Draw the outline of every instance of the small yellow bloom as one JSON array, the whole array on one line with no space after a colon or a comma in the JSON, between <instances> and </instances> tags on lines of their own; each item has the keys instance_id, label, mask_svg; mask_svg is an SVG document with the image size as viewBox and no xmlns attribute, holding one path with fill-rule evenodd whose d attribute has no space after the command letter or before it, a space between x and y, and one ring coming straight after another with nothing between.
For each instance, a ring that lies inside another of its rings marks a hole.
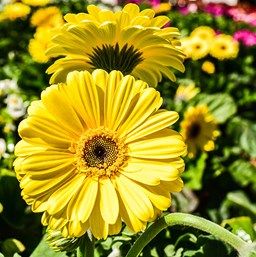
<instances>
[{"instance_id":1,"label":"small yellow bloom","mask_svg":"<svg viewBox=\"0 0 256 257\"><path fill-rule=\"evenodd\" d=\"M36 27L58 27L62 25L63 25L64 21L61 13L59 9L60 8L54 7L56 6L52 6L50 7L38 9L36 12L35 11L31 18L31 24Z\"/></svg>"},{"instance_id":2,"label":"small yellow bloom","mask_svg":"<svg viewBox=\"0 0 256 257\"><path fill-rule=\"evenodd\" d=\"M205 151L210 151L214 150L214 141L219 134L220 134L217 128L216 122L213 116L209 112L207 106L203 105L199 105L195 107L189 107L187 111L186 111L184 115L184 119L181 123L181 132L187 144L188 150L188 156L191 158L195 156L198 149Z\"/></svg>"},{"instance_id":3,"label":"small yellow bloom","mask_svg":"<svg viewBox=\"0 0 256 257\"><path fill-rule=\"evenodd\" d=\"M219 34L221 35L216 36L214 40L211 45L210 54L214 57L220 60L228 59L232 59L237 57L239 50L239 44L232 36L223 34Z\"/></svg>"},{"instance_id":4,"label":"small yellow bloom","mask_svg":"<svg viewBox=\"0 0 256 257\"><path fill-rule=\"evenodd\" d=\"M48 61L50 58L45 53L46 51L49 47L51 43L51 38L54 34L55 30L53 29L45 28L41 27L43 28L38 28L35 34L33 39L30 40L28 48L30 54L33 60L40 63L44 63Z\"/></svg>"},{"instance_id":5,"label":"small yellow bloom","mask_svg":"<svg viewBox=\"0 0 256 257\"><path fill-rule=\"evenodd\" d=\"M213 63L209 61L205 61L202 65L202 67L201 67L203 71L209 74L213 74L215 71L215 67L214 63Z\"/></svg>"},{"instance_id":6,"label":"small yellow bloom","mask_svg":"<svg viewBox=\"0 0 256 257\"><path fill-rule=\"evenodd\" d=\"M200 26L196 28L191 32L190 36L192 37L196 37L200 38L200 39L208 42L211 43L215 36L215 32L211 27L205 26Z\"/></svg>"},{"instance_id":7,"label":"small yellow bloom","mask_svg":"<svg viewBox=\"0 0 256 257\"><path fill-rule=\"evenodd\" d=\"M181 40L181 47L182 49L185 53L187 57L188 58L192 58L190 59L196 60L200 59L206 56L209 52L209 42L201 39L198 37L186 37Z\"/></svg>"},{"instance_id":8,"label":"small yellow bloom","mask_svg":"<svg viewBox=\"0 0 256 257\"><path fill-rule=\"evenodd\" d=\"M161 3L155 6L153 6L153 10L154 10L156 14L165 13L171 10L172 6L170 3Z\"/></svg>"},{"instance_id":9,"label":"small yellow bloom","mask_svg":"<svg viewBox=\"0 0 256 257\"><path fill-rule=\"evenodd\" d=\"M175 101L188 101L197 95L200 91L200 89L196 87L194 83L192 82L187 85L185 84L180 84L178 88L177 89L175 96Z\"/></svg>"},{"instance_id":10,"label":"small yellow bloom","mask_svg":"<svg viewBox=\"0 0 256 257\"><path fill-rule=\"evenodd\" d=\"M1 14L1 18L0 19L2 20L6 19L13 20L20 18L24 18L25 17L30 13L31 9L30 7L24 4L20 3L15 3L11 4L5 5L3 10Z\"/></svg>"},{"instance_id":11,"label":"small yellow bloom","mask_svg":"<svg viewBox=\"0 0 256 257\"><path fill-rule=\"evenodd\" d=\"M22 0L23 3L31 6L44 6L51 2L51 0Z\"/></svg>"},{"instance_id":12,"label":"small yellow bloom","mask_svg":"<svg viewBox=\"0 0 256 257\"><path fill-rule=\"evenodd\" d=\"M47 88L42 94L41 99L32 103L28 110L28 118L21 122L18 130L22 140L15 146L15 153L17 157L14 164L16 173L22 189L22 196L31 207L34 212L43 212L42 223L48 225L49 229L61 231L64 237L81 237L89 228L96 239L105 238L109 235L120 233L123 221L132 231L137 232L144 229L148 221L154 220L161 211L167 209L171 205L170 193L180 191L183 185L180 175L184 168L184 161L179 157L186 153L186 147L182 136L169 127L178 120L178 116L176 112L159 109L163 101L159 93L155 89L148 87L145 82L136 80L130 75L124 76L118 71L113 71L109 74L102 70L95 70L91 75L88 71L81 72L75 71L68 74L66 84L53 85Z\"/></svg>"},{"instance_id":13,"label":"small yellow bloom","mask_svg":"<svg viewBox=\"0 0 256 257\"><path fill-rule=\"evenodd\" d=\"M178 38L180 34L178 29L174 27L169 27L163 28L169 21L168 16L160 16L154 17L155 13L152 9L146 9L141 12L137 5L133 4L127 4L121 11L113 12L109 10L101 10L98 6L90 5L87 7L88 13L68 14L64 17L67 22L53 39L53 47L48 50L47 54L50 56L63 56L47 69L48 74L53 74L49 83L65 82L67 74L73 70L87 70L90 72L99 68L107 71L118 70L125 74L130 74L137 78L146 82L151 86L155 87L162 78L163 75L173 81L176 79L172 69L176 69L182 72L186 69L183 64L184 56L183 52L179 49L180 42Z\"/></svg>"}]
</instances>

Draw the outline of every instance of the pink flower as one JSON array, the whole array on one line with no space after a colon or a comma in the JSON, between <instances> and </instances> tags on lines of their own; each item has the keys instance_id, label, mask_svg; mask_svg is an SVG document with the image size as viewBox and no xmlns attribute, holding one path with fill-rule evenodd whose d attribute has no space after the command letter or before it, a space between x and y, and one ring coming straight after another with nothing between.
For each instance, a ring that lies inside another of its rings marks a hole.
<instances>
[{"instance_id":1,"label":"pink flower","mask_svg":"<svg viewBox=\"0 0 256 257\"><path fill-rule=\"evenodd\" d=\"M244 44L244 45L249 46L255 46L256 44L256 33L249 30L243 29L245 30L240 30L234 33L233 37L237 40Z\"/></svg>"},{"instance_id":2,"label":"pink flower","mask_svg":"<svg viewBox=\"0 0 256 257\"><path fill-rule=\"evenodd\" d=\"M225 15L228 9L228 7L227 6L223 4L218 4L210 3L206 5L205 4L204 11L211 14L215 16L220 16Z\"/></svg>"}]
</instances>

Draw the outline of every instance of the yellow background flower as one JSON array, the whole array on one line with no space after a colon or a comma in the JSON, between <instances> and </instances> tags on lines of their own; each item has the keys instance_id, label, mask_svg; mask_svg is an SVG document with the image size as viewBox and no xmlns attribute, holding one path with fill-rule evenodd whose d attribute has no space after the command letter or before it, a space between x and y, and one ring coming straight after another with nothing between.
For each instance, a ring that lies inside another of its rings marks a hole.
<instances>
[{"instance_id":1,"label":"yellow background flower","mask_svg":"<svg viewBox=\"0 0 256 257\"><path fill-rule=\"evenodd\" d=\"M193 82L192 82L188 84L180 84L177 89L175 96L175 101L188 101L194 97L200 92L200 88L197 88Z\"/></svg>"},{"instance_id":2,"label":"yellow background flower","mask_svg":"<svg viewBox=\"0 0 256 257\"><path fill-rule=\"evenodd\" d=\"M177 28L172 27L162 28L165 24L169 22L169 18L165 16L154 17L154 11L150 9L146 9L140 12L139 7L134 4L128 4L122 10L115 13L109 10L102 10L93 5L87 6L88 14L84 13L76 14L67 14L64 19L68 22L63 27L60 33L53 38L54 46L48 50L48 56L57 56L61 55L66 57L58 59L47 71L49 74L53 74L49 83L64 82L68 73L73 70L87 70L91 72L95 69L100 68L107 71L118 70L125 74L130 74L146 82L151 86L157 86L163 75L174 81L175 79L172 68L183 72L184 68L183 64L184 54L178 47L180 43L178 39L180 34Z\"/></svg>"},{"instance_id":3,"label":"yellow background flower","mask_svg":"<svg viewBox=\"0 0 256 257\"><path fill-rule=\"evenodd\" d=\"M209 112L207 106L203 105L199 105L195 107L189 107L187 111L186 111L184 115L184 119L181 123L181 132L187 144L188 148L188 156L192 158L196 155L197 150L199 149L203 151L210 151L214 150L214 141L219 134L216 122L213 116Z\"/></svg>"},{"instance_id":4,"label":"yellow background flower","mask_svg":"<svg viewBox=\"0 0 256 257\"><path fill-rule=\"evenodd\" d=\"M20 3L15 3L11 4L4 6L4 8L1 14L2 17L0 18L3 20L5 19L14 20L18 18L22 18L27 16L30 12L31 11L30 7L24 4Z\"/></svg>"},{"instance_id":5,"label":"yellow background flower","mask_svg":"<svg viewBox=\"0 0 256 257\"><path fill-rule=\"evenodd\" d=\"M23 3L31 6L44 6L51 2L51 0L22 0Z\"/></svg>"},{"instance_id":6,"label":"yellow background flower","mask_svg":"<svg viewBox=\"0 0 256 257\"><path fill-rule=\"evenodd\" d=\"M204 63L203 61L202 67L201 67L203 71L209 74L213 74L215 71L215 67L214 63L213 63L209 61L205 61Z\"/></svg>"},{"instance_id":7,"label":"yellow background flower","mask_svg":"<svg viewBox=\"0 0 256 257\"><path fill-rule=\"evenodd\" d=\"M58 27L62 25L63 25L64 21L61 13L59 9L60 8L54 7L56 6L52 6L50 7L38 9L36 12L34 12L31 18L31 24L36 27Z\"/></svg>"},{"instance_id":8,"label":"yellow background flower","mask_svg":"<svg viewBox=\"0 0 256 257\"><path fill-rule=\"evenodd\" d=\"M204 41L209 41L207 42L211 43L215 36L215 32L211 27L205 26L200 26L196 28L191 32L190 36L193 37L197 37Z\"/></svg>"},{"instance_id":9,"label":"yellow background flower","mask_svg":"<svg viewBox=\"0 0 256 257\"><path fill-rule=\"evenodd\" d=\"M35 34L33 39L30 40L28 48L30 54L33 60L40 63L44 63L48 61L51 58L45 54L46 50L47 50L51 43L51 38L56 30L54 29L47 28L41 27L43 28L38 28Z\"/></svg>"},{"instance_id":10,"label":"yellow background flower","mask_svg":"<svg viewBox=\"0 0 256 257\"><path fill-rule=\"evenodd\" d=\"M180 156L187 152L182 136L169 127L178 119L178 113L159 109L163 100L155 89L147 87L145 82L137 81L131 76L123 76L119 71L113 71L109 74L102 70L95 70L91 75L88 71L68 73L67 84L54 85L47 88L42 94L42 99L32 103L28 110L29 116L19 125L19 133L22 139L16 146L15 152L18 157L15 161L15 170L21 186L23 198L31 205L34 212L44 212L42 219L43 224L54 230L60 230L64 236L79 237L89 228L96 238L105 238L110 234L116 234L121 230L122 220L134 233L143 230L147 222L156 218L162 210L166 210L171 205L170 192L180 191L183 185L180 175L184 168L184 163Z\"/></svg>"},{"instance_id":11,"label":"yellow background flower","mask_svg":"<svg viewBox=\"0 0 256 257\"><path fill-rule=\"evenodd\" d=\"M239 50L239 44L232 36L223 34L220 34L215 38L211 45L210 54L214 57L221 60L228 59L236 58L238 54Z\"/></svg>"}]
</instances>

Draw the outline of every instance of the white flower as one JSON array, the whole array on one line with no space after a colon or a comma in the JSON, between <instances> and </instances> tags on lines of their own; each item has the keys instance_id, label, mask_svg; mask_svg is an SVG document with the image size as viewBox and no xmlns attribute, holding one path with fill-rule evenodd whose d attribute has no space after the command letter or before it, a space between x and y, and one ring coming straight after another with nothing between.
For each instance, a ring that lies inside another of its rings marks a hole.
<instances>
[{"instance_id":1,"label":"white flower","mask_svg":"<svg viewBox=\"0 0 256 257\"><path fill-rule=\"evenodd\" d=\"M108 5L114 6L118 4L118 1L116 0L101 0L101 3Z\"/></svg>"},{"instance_id":2,"label":"white flower","mask_svg":"<svg viewBox=\"0 0 256 257\"><path fill-rule=\"evenodd\" d=\"M6 151L6 143L4 139L2 138L0 138L0 157L1 159L4 155Z\"/></svg>"},{"instance_id":3,"label":"white flower","mask_svg":"<svg viewBox=\"0 0 256 257\"><path fill-rule=\"evenodd\" d=\"M6 80L1 80L0 83L0 95L5 94L6 94L11 91L18 91L18 87L17 82L16 80L4 79Z\"/></svg>"},{"instance_id":4,"label":"white flower","mask_svg":"<svg viewBox=\"0 0 256 257\"><path fill-rule=\"evenodd\" d=\"M7 104L7 111L10 116L15 119L16 119L22 116L26 113L26 109L22 98L19 95L15 94L11 94L5 99L5 103Z\"/></svg>"},{"instance_id":5,"label":"white flower","mask_svg":"<svg viewBox=\"0 0 256 257\"><path fill-rule=\"evenodd\" d=\"M234 6L238 4L238 0L203 0L204 5L205 4L212 3L222 3L232 6Z\"/></svg>"},{"instance_id":6,"label":"white flower","mask_svg":"<svg viewBox=\"0 0 256 257\"><path fill-rule=\"evenodd\" d=\"M121 257L121 253L119 249L117 248L113 248L112 252L106 257Z\"/></svg>"}]
</instances>

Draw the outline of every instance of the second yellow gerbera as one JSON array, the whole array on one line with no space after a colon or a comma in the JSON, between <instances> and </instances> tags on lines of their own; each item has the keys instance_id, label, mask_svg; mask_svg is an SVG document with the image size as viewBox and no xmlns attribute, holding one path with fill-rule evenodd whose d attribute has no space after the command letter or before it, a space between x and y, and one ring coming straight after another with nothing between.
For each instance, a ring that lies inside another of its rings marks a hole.
<instances>
[{"instance_id":1,"label":"second yellow gerbera","mask_svg":"<svg viewBox=\"0 0 256 257\"><path fill-rule=\"evenodd\" d=\"M163 75L174 81L175 77L172 69L176 69L183 72L184 68L183 64L184 54L179 48L180 43L178 39L180 34L177 28L171 27L162 28L169 22L169 18L165 16L154 17L155 13L150 9L146 9L140 12L139 7L134 4L128 4L122 10L115 13L109 10L102 10L93 5L87 6L88 14L84 13L76 14L68 14L64 17L67 22L63 27L60 33L55 36L52 40L54 44L48 51L48 56L65 56L55 62L46 72L53 74L49 83L65 82L68 72L75 70L87 70L91 72L95 69L99 68L107 71L118 70L125 74L130 74L146 82L151 86L155 87L162 78Z\"/></svg>"},{"instance_id":2,"label":"second yellow gerbera","mask_svg":"<svg viewBox=\"0 0 256 257\"><path fill-rule=\"evenodd\" d=\"M89 229L96 238L105 238L109 235L120 233L123 221L132 231L137 232L144 229L148 221L155 219L160 212L167 209L171 205L170 192L180 191L182 187L182 181L180 175L184 168L184 163L180 157L187 151L182 136L169 127L178 119L178 113L161 109L162 99L156 90L147 86L145 82L137 81L131 76L123 76L119 71L113 71L109 74L102 70L95 70L91 75L88 71L68 73L67 84L51 85L42 94L42 99L32 103L28 110L28 117L19 125L19 133L22 139L16 146L15 153L18 157L15 162L15 170L21 186L23 198L31 206L34 212L43 212L42 221L44 225L48 225L49 229L58 230L66 237L80 237Z\"/></svg>"},{"instance_id":3,"label":"second yellow gerbera","mask_svg":"<svg viewBox=\"0 0 256 257\"><path fill-rule=\"evenodd\" d=\"M206 105L199 105L195 107L189 107L187 111L186 111L184 115L184 119L181 123L181 132L187 144L188 148L188 156L192 158L196 155L198 149L205 151L210 151L214 150L214 141L219 134L216 122L214 118L210 113Z\"/></svg>"}]
</instances>

